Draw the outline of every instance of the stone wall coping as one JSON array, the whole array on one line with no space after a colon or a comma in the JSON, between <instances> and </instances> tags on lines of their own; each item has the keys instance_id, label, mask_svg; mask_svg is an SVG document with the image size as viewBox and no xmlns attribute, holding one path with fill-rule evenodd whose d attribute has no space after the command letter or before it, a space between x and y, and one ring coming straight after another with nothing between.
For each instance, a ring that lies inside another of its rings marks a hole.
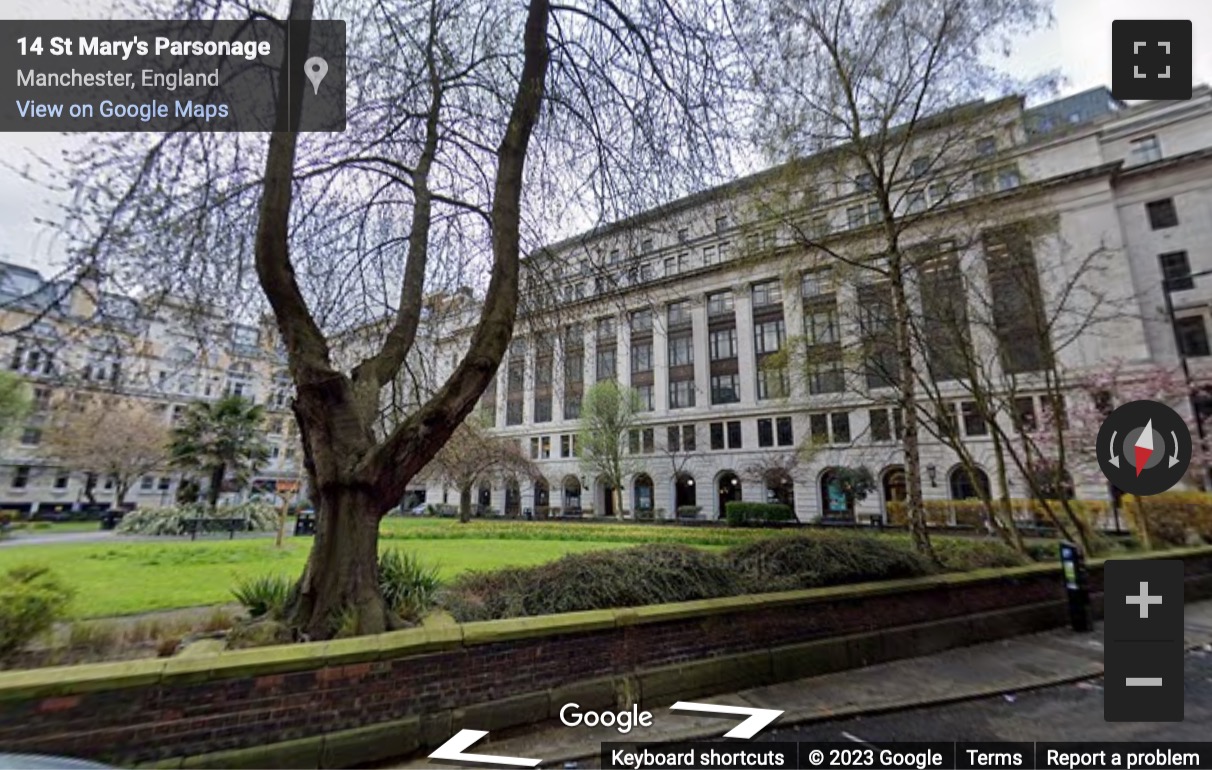
<instances>
[{"instance_id":1,"label":"stone wall coping","mask_svg":"<svg viewBox=\"0 0 1212 770\"><path fill-rule=\"evenodd\" d=\"M371 636L229 651L210 657L156 659L100 663L0 672L0 700L28 700L159 684L184 684L212 680L261 676L392 659L458 648L529 638L537 638L731 613L859 599L870 597L1039 576L1060 571L1059 565L1036 564L1025 566L933 575L924 577L636 607L474 622L447 626L418 627ZM1212 555L1212 546L1165 551L1164 559ZM1088 566L1096 570L1109 558L1158 558L1158 552L1125 554L1091 560Z\"/></svg>"}]
</instances>

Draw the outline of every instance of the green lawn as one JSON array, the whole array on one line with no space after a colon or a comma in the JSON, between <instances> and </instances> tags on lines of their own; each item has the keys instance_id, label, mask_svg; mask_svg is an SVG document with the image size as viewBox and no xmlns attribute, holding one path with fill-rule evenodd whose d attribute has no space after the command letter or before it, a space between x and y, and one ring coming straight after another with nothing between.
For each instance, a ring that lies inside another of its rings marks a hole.
<instances>
[{"instance_id":1,"label":"green lawn","mask_svg":"<svg viewBox=\"0 0 1212 770\"><path fill-rule=\"evenodd\" d=\"M229 590L237 577L275 572L294 576L301 572L311 539L290 538L282 550L275 549L271 540L247 540L179 541L156 543L121 541L102 544L45 544L0 549L0 572L18 564L40 564L49 566L77 590L70 612L73 617L102 617L232 601ZM415 551L424 561L438 566L441 576L448 578L468 570L543 563L569 553L620 546L610 542L540 540L521 542L497 539L437 539L406 542L384 541L383 546Z\"/></svg>"}]
</instances>

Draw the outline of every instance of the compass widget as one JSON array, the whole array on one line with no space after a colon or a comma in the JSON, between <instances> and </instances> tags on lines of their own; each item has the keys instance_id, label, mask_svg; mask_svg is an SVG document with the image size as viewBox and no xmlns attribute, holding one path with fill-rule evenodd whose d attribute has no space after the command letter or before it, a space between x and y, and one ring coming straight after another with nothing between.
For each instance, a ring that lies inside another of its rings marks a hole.
<instances>
[{"instance_id":1,"label":"compass widget","mask_svg":"<svg viewBox=\"0 0 1212 770\"><path fill-rule=\"evenodd\" d=\"M1170 489L1183 478L1191 461L1192 443L1189 429L1180 415L1164 404L1146 399L1125 404L1114 410L1103 423L1099 431L1097 452L1100 469L1114 486L1127 493L1137 495L1154 495Z\"/></svg>"}]
</instances>

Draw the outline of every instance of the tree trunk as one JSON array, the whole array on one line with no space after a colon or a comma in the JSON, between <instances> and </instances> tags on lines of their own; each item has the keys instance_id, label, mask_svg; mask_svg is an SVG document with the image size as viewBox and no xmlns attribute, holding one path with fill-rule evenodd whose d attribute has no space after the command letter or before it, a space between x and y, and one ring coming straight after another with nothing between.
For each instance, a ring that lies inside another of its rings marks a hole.
<instances>
[{"instance_id":1,"label":"tree trunk","mask_svg":"<svg viewBox=\"0 0 1212 770\"><path fill-rule=\"evenodd\" d=\"M318 494L316 533L307 564L293 594L286 615L287 623L301 635L311 640L376 633L400 627L402 623L389 610L380 590L377 551L380 516L369 492L353 485L328 484Z\"/></svg>"},{"instance_id":2,"label":"tree trunk","mask_svg":"<svg viewBox=\"0 0 1212 770\"><path fill-rule=\"evenodd\" d=\"M125 502L125 498L130 486L129 482L127 482L120 480L115 480L115 501L114 505L115 509L121 509Z\"/></svg>"},{"instance_id":3,"label":"tree trunk","mask_svg":"<svg viewBox=\"0 0 1212 770\"><path fill-rule=\"evenodd\" d=\"M88 473L86 476L86 482L83 491L84 496L90 505L95 505L96 503L95 489L97 481L97 475L94 473Z\"/></svg>"},{"instance_id":4,"label":"tree trunk","mask_svg":"<svg viewBox=\"0 0 1212 770\"><path fill-rule=\"evenodd\" d=\"M995 465L999 488L999 505L1001 517L1001 528L1003 539L1020 554L1025 554L1025 546L1015 518L1009 490L1009 479L1005 456L1005 452L998 429L994 425L991 431L995 458Z\"/></svg>"},{"instance_id":5,"label":"tree trunk","mask_svg":"<svg viewBox=\"0 0 1212 770\"><path fill-rule=\"evenodd\" d=\"M218 501L221 491L226 469L224 464L221 463L212 469L207 498L208 506L213 513L216 510Z\"/></svg>"},{"instance_id":6,"label":"tree trunk","mask_svg":"<svg viewBox=\"0 0 1212 770\"><path fill-rule=\"evenodd\" d=\"M460 508L460 523L469 523L472 517L471 507L472 505L472 485L469 483L461 486L459 490L460 494L459 502Z\"/></svg>"},{"instance_id":7,"label":"tree trunk","mask_svg":"<svg viewBox=\"0 0 1212 770\"><path fill-rule=\"evenodd\" d=\"M899 399L904 426L902 444L905 460L907 491L906 507L910 534L914 549L937 565L938 561L931 544L925 518L921 481L921 469L916 398L916 377L908 314L909 308L905 290L902 257L894 252L889 259L889 268L899 372Z\"/></svg>"}]
</instances>

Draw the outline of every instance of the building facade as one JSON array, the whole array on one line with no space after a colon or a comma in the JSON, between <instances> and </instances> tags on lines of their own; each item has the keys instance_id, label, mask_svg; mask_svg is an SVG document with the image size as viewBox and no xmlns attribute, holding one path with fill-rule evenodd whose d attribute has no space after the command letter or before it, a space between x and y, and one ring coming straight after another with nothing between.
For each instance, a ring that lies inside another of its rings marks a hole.
<instances>
[{"instance_id":1,"label":"building facade","mask_svg":"<svg viewBox=\"0 0 1212 770\"><path fill-rule=\"evenodd\" d=\"M632 469L623 493L623 508L669 517L679 510L717 519L729 500L790 502L802 522L846 515L832 478L838 468L865 465L877 478L877 490L857 507L858 516L882 517L905 490L900 413L881 365L894 369L886 282L859 268L878 255L884 214L872 197L870 176L842 161L809 158L794 169L758 174L552 246L529 259L549 306L521 319L511 348L480 409L498 434L515 438L541 469L542 479L484 482L477 502L510 515L526 509L615 513L607 486L590 475L576 456L581 397L595 381L613 379L638 391L644 412L628 438ZM908 248L937 250L910 283L912 307L944 304L953 327L926 328L918 368L933 377L938 420L948 421L979 468L977 478L965 471L953 446L922 430L923 491L927 499L971 498L976 484L997 486L988 425L948 369L947 347L961 341L1017 387L1008 421L1034 424L1088 393L1072 393L1055 402L1037 370L1047 368L1069 381L1112 368L1175 367L1184 357L1195 377L1209 373L1208 310L1212 292L1212 244L1212 92L1201 86L1190 101L1121 105L1102 88L1029 109L1017 97L982 106L963 162L917 164L932 147L927 133L906 150L905 172L893 180L893 216L914 218ZM1105 499L1109 491L1092 460L1085 459L1073 475L1079 497ZM439 479L428 481L428 501L458 501ZM1007 478L1010 497L1031 497L1020 473ZM455 329L441 343L457 354L461 337ZM768 482L771 467L787 470L783 483ZM1167 288L1174 303L1174 325L1164 310ZM1022 320L1030 313L1047 325L1035 328ZM787 363L807 351L811 365Z\"/></svg>"},{"instance_id":2,"label":"building facade","mask_svg":"<svg viewBox=\"0 0 1212 770\"><path fill-rule=\"evenodd\" d=\"M0 365L28 380L33 392L32 410L23 424L9 428L0 453L0 509L24 511L71 509L85 502L88 473L57 462L47 443L50 414L59 394L87 391L119 394L145 403L171 427L190 402L239 395L264 407L269 460L245 488L227 490L227 498L286 492L300 483L302 456L290 404L294 389L273 326L233 323L215 313L170 299L152 305L101 290L95 280L48 280L35 270L0 262ZM141 477L129 491L125 501L143 507L173 504L183 476L167 467ZM92 479L92 493L98 503L113 503L116 489L112 479Z\"/></svg>"}]
</instances>

